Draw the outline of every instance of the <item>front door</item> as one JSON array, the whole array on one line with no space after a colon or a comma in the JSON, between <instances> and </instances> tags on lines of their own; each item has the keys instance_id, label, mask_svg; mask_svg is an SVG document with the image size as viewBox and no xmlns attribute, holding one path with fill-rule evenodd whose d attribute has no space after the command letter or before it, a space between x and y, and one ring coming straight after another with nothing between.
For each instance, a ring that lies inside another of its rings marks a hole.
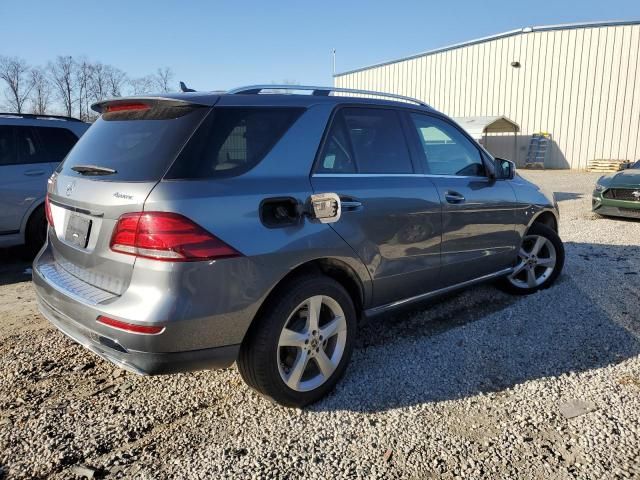
<instances>
[{"instance_id":1,"label":"front door","mask_svg":"<svg viewBox=\"0 0 640 480\"><path fill-rule=\"evenodd\" d=\"M442 255L443 283L454 284L481 277L513 266L520 240L515 228L516 197L513 189L506 180L496 180L489 177L485 158L478 145L452 123L432 115L413 113L409 116L415 128L416 136L423 152L424 171L436 185L442 205L443 230L442 239Z\"/></svg>"},{"instance_id":2,"label":"front door","mask_svg":"<svg viewBox=\"0 0 640 480\"><path fill-rule=\"evenodd\" d=\"M441 207L437 191L431 179L416 173L402 126L400 113L393 109L379 108L346 107L338 110L335 114L329 131L325 139L311 179L315 193L335 192L342 198L342 215L339 221L330 225L353 249L368 268L373 280L373 306L378 306L422 293L436 288L440 266Z\"/></svg>"}]
</instances>

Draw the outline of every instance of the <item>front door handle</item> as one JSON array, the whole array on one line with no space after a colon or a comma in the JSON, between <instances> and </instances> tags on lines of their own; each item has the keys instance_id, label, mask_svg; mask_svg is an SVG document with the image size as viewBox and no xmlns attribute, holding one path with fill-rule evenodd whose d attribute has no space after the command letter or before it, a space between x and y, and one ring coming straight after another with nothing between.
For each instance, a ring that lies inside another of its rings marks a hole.
<instances>
[{"instance_id":1,"label":"front door handle","mask_svg":"<svg viewBox=\"0 0 640 480\"><path fill-rule=\"evenodd\" d=\"M457 192L453 191L447 191L445 194L445 198L448 203L455 204L463 203L465 201L465 197L461 194Z\"/></svg>"},{"instance_id":2,"label":"front door handle","mask_svg":"<svg viewBox=\"0 0 640 480\"><path fill-rule=\"evenodd\" d=\"M30 169L32 170L28 170L24 171L24 175L27 176L40 176L45 174L45 171L41 169Z\"/></svg>"}]
</instances>

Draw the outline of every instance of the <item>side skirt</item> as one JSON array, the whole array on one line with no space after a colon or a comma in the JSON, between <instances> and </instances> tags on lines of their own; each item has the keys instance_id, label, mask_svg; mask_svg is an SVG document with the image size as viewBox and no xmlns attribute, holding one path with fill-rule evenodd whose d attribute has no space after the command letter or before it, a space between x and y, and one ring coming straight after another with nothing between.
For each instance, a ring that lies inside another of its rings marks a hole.
<instances>
[{"instance_id":1,"label":"side skirt","mask_svg":"<svg viewBox=\"0 0 640 480\"><path fill-rule=\"evenodd\" d=\"M513 271L512 267L505 269L470 280L443 288L400 300L387 304L371 308L364 311L364 316L367 320L371 318L391 311L400 308L425 300L473 285L509 275Z\"/></svg>"}]
</instances>

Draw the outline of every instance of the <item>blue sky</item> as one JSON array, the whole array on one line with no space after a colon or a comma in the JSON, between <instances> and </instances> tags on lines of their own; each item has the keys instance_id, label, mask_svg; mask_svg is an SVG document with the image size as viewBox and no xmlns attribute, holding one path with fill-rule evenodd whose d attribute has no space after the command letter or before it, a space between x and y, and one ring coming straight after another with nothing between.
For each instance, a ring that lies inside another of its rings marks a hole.
<instances>
[{"instance_id":1,"label":"blue sky","mask_svg":"<svg viewBox=\"0 0 640 480\"><path fill-rule=\"evenodd\" d=\"M475 38L526 26L601 20L621 20L640 19L640 2L636 0L567 0L523 2L517 0L465 1L384 1L376 2L333 0L309 2L295 1L273 2L243 1L105 1L16 1L0 0L0 54L23 57L31 64L42 64L60 54L87 57L117 66L134 77L152 73L160 66L170 66L178 79L197 89L225 89L240 85L287 80L305 84L331 84L331 49L337 49L337 68L339 72Z\"/></svg>"}]
</instances>

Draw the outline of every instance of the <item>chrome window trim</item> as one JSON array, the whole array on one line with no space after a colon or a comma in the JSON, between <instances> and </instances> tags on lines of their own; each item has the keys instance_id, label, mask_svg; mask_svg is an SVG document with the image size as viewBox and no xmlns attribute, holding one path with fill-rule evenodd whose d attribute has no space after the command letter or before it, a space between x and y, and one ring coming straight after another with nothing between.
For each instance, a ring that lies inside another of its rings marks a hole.
<instances>
[{"instance_id":1,"label":"chrome window trim","mask_svg":"<svg viewBox=\"0 0 640 480\"><path fill-rule=\"evenodd\" d=\"M485 176L472 176L450 175L422 174L418 173L406 174L392 174L382 173L378 174L374 173L346 173L342 174L338 173L314 173L311 178L342 178L365 177L415 177L438 178L482 179L487 180L491 180Z\"/></svg>"}]
</instances>

